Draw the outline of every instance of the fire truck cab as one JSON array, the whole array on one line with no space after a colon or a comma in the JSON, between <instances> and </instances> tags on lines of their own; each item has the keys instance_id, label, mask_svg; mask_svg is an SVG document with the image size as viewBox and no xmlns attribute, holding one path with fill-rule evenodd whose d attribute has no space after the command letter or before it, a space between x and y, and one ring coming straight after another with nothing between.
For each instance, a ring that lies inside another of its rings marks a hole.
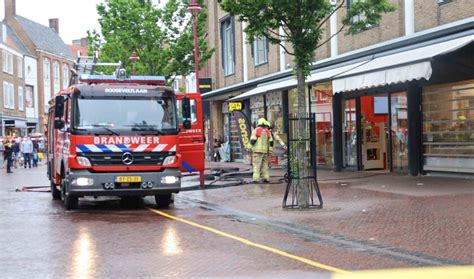
<instances>
[{"instance_id":1,"label":"fire truck cab","mask_svg":"<svg viewBox=\"0 0 474 279\"><path fill-rule=\"evenodd\" d=\"M47 129L47 153L48 173L53 199L62 199L67 210L77 208L79 198L86 196L111 196L132 197L154 195L158 207L167 207L172 201L172 193L178 193L181 186L181 170L204 172L204 139L202 131L202 116L200 94L178 95L169 87L165 86L164 77L144 76L119 77L115 75L81 75L76 84L60 91L50 102Z\"/></svg>"}]
</instances>

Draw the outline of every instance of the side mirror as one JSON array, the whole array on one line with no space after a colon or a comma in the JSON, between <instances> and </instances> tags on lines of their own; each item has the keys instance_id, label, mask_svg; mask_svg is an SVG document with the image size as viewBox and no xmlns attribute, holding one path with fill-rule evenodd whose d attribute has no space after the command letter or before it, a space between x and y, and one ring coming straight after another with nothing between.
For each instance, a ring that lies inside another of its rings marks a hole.
<instances>
[{"instance_id":1,"label":"side mirror","mask_svg":"<svg viewBox=\"0 0 474 279\"><path fill-rule=\"evenodd\" d=\"M64 128L65 124L65 121L61 119L55 119L54 124L54 128L56 129L60 129Z\"/></svg>"},{"instance_id":2,"label":"side mirror","mask_svg":"<svg viewBox=\"0 0 474 279\"><path fill-rule=\"evenodd\" d=\"M191 127L191 121L189 119L185 119L183 122L183 128L186 129L190 129Z\"/></svg>"},{"instance_id":3,"label":"side mirror","mask_svg":"<svg viewBox=\"0 0 474 279\"><path fill-rule=\"evenodd\" d=\"M64 101L65 101L63 96L56 96L55 99L55 118L62 118L64 114Z\"/></svg>"},{"instance_id":4,"label":"side mirror","mask_svg":"<svg viewBox=\"0 0 474 279\"><path fill-rule=\"evenodd\" d=\"M190 99L186 97L185 96L182 100L182 108L183 118L187 119L191 118L191 108Z\"/></svg>"}]
</instances>

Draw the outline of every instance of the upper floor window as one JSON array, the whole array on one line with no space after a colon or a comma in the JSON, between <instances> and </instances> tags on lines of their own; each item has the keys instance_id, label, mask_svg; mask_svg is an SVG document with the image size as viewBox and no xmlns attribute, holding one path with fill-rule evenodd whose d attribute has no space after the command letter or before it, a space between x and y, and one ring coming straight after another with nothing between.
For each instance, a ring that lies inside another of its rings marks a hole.
<instances>
[{"instance_id":1,"label":"upper floor window","mask_svg":"<svg viewBox=\"0 0 474 279\"><path fill-rule=\"evenodd\" d=\"M230 75L235 73L235 55L234 30L233 17L229 17L221 22L221 32L222 54L222 62L224 71L224 75Z\"/></svg>"},{"instance_id":2,"label":"upper floor window","mask_svg":"<svg viewBox=\"0 0 474 279\"><path fill-rule=\"evenodd\" d=\"M253 54L255 65L258 65L263 64L268 62L268 39L265 37L257 37L259 38L255 38L255 39L252 46L253 46Z\"/></svg>"},{"instance_id":3,"label":"upper floor window","mask_svg":"<svg viewBox=\"0 0 474 279\"><path fill-rule=\"evenodd\" d=\"M24 110L24 93L23 88L24 87L20 86L18 88L18 108L21 112L22 111Z\"/></svg>"},{"instance_id":4,"label":"upper floor window","mask_svg":"<svg viewBox=\"0 0 474 279\"><path fill-rule=\"evenodd\" d=\"M363 13L361 14L360 14L351 18L351 21L354 23L361 21L366 20L366 17L364 13ZM364 2L367 0L347 0L347 7L348 9L354 4L358 2ZM369 25L366 27L370 27L370 25Z\"/></svg>"},{"instance_id":5,"label":"upper floor window","mask_svg":"<svg viewBox=\"0 0 474 279\"><path fill-rule=\"evenodd\" d=\"M13 109L15 108L14 101L14 87L12 83L6 82L4 80L3 85L4 104L5 109L6 108Z\"/></svg>"},{"instance_id":6,"label":"upper floor window","mask_svg":"<svg viewBox=\"0 0 474 279\"><path fill-rule=\"evenodd\" d=\"M50 73L51 69L50 64L50 60L46 58L45 58L43 62L43 77L44 81L50 83Z\"/></svg>"},{"instance_id":7,"label":"upper floor window","mask_svg":"<svg viewBox=\"0 0 474 279\"><path fill-rule=\"evenodd\" d=\"M3 67L3 71L5 72L13 75L13 55L10 53L4 50L2 52Z\"/></svg>"},{"instance_id":8,"label":"upper floor window","mask_svg":"<svg viewBox=\"0 0 474 279\"><path fill-rule=\"evenodd\" d=\"M67 64L63 64L62 67L62 80L63 88L64 88L68 87L69 83L69 66Z\"/></svg>"},{"instance_id":9,"label":"upper floor window","mask_svg":"<svg viewBox=\"0 0 474 279\"><path fill-rule=\"evenodd\" d=\"M17 57L17 74L19 78L23 78L23 58L19 57Z\"/></svg>"}]
</instances>

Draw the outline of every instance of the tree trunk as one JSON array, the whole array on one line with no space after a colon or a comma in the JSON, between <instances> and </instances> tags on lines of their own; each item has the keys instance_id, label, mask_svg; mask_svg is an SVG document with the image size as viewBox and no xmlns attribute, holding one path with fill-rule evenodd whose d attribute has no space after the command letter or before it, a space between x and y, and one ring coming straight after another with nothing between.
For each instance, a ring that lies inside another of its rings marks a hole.
<instances>
[{"instance_id":1,"label":"tree trunk","mask_svg":"<svg viewBox=\"0 0 474 279\"><path fill-rule=\"evenodd\" d=\"M308 181L302 177L306 174L307 162L305 162L307 156L305 150L306 146L303 142L299 142L297 146L298 148L297 155L298 153L298 162L299 178L297 186L298 196L298 204L300 209L308 208L309 196ZM298 101L298 117L301 118L306 116L305 93L305 86L306 88L304 71L301 67L297 67L297 79ZM298 137L302 138L307 127L305 127L305 121L298 121L299 129L298 129L300 133Z\"/></svg>"}]
</instances>

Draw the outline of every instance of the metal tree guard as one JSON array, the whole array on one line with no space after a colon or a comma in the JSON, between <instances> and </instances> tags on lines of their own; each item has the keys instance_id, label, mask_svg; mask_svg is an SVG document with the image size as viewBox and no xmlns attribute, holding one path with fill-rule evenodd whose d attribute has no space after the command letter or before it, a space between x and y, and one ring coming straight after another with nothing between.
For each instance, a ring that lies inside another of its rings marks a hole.
<instances>
[{"instance_id":1,"label":"metal tree guard","mask_svg":"<svg viewBox=\"0 0 474 279\"><path fill-rule=\"evenodd\" d=\"M308 187L309 198L308 201L309 208L323 208L323 202L322 197L317 180L316 162L316 128L315 113L301 115L293 114L289 116L289 124L287 160L287 173L288 177L287 184L283 200L283 208L299 208L298 200L299 190L299 185L303 185L303 187ZM319 204L315 203L317 197ZM303 160L301 164L299 160Z\"/></svg>"}]
</instances>

